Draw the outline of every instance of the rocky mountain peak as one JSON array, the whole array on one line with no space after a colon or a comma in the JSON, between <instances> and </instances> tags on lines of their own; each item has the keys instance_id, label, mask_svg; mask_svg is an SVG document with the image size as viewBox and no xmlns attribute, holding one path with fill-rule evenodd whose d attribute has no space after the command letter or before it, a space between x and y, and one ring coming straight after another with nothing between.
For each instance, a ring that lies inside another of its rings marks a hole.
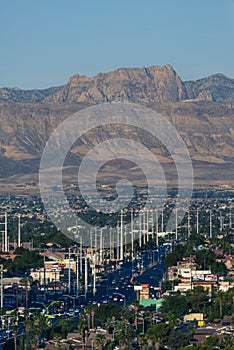
<instances>
[{"instance_id":1,"label":"rocky mountain peak","mask_svg":"<svg viewBox=\"0 0 234 350\"><path fill-rule=\"evenodd\" d=\"M171 65L167 65L163 66L155 66L136 68L122 68L106 73L100 73L95 76L90 78L86 76L77 74L73 75L63 89L52 96L48 97L47 100L55 102L75 102L100 103L110 101L126 101L137 102L141 101L148 102L176 102L187 98L185 86Z\"/></svg>"}]
</instances>

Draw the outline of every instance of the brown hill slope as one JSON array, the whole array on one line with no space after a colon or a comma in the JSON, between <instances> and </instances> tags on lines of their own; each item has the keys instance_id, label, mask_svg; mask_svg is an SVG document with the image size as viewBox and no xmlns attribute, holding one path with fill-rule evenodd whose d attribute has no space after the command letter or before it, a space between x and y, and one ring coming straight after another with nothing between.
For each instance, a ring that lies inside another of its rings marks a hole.
<instances>
[{"instance_id":1,"label":"brown hill slope","mask_svg":"<svg viewBox=\"0 0 234 350\"><path fill-rule=\"evenodd\" d=\"M7 93L3 94L4 89L0 89L0 177L5 178L22 174L31 177L33 173L37 173L41 155L45 145L51 133L59 124L62 120L79 110L93 104L111 101L129 101L139 103L153 109L168 118L177 129L186 143L194 164L197 183L206 183L211 180L227 183L234 182L233 174L234 164L234 109L232 104L234 93L234 80L219 74L193 82L187 82L183 83L171 66L167 65L162 67L154 66L147 68L122 68L112 72L99 74L93 78L77 75L73 76L64 87L47 89L46 93L33 90L28 91L7 89ZM90 133L72 149L68 162L70 166L74 165L88 150L98 142L98 137ZM148 147L154 150L162 163L168 164L168 156L164 149L156 143L150 145L148 140L144 139L144 135L139 135L136 141L148 143ZM102 131L103 138L113 137L107 129Z\"/></svg>"},{"instance_id":2,"label":"brown hill slope","mask_svg":"<svg viewBox=\"0 0 234 350\"><path fill-rule=\"evenodd\" d=\"M194 167L199 170L199 179L200 183L208 181L207 172L209 168L209 175L218 180L223 180L223 170L228 181L232 181L233 177L234 159L234 108L228 105L211 102L198 101L195 102L159 103L149 104L148 106L160 113L170 120L177 129L186 143L194 163ZM46 143L52 131L58 126L60 122L80 109L88 106L83 104L47 103L12 103L2 102L0 120L1 124L0 141L1 145L0 170L0 177L5 177L18 174L27 174L37 172L41 154ZM81 158L91 148L100 141L96 135L89 134L73 148L72 153ZM144 140L144 135L139 135L137 141L144 143L150 148L154 149L161 163L168 163L168 159L165 150L156 143L150 144L148 140ZM115 136L107 129L101 132L104 139ZM70 160L70 165L77 163L77 157Z\"/></svg>"}]
</instances>

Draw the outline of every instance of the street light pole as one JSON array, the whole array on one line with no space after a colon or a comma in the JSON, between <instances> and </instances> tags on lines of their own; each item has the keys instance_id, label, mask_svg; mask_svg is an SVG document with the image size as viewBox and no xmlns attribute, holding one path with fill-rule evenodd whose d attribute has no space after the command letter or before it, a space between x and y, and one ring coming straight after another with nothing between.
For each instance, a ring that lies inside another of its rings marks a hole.
<instances>
[{"instance_id":1,"label":"street light pole","mask_svg":"<svg viewBox=\"0 0 234 350\"><path fill-rule=\"evenodd\" d=\"M1 265L0 270L1 285L1 299L0 304L2 309L4 305L3 298L3 292L4 294L3 287L3 265Z\"/></svg>"},{"instance_id":2,"label":"street light pole","mask_svg":"<svg viewBox=\"0 0 234 350\"><path fill-rule=\"evenodd\" d=\"M68 261L69 259L68 265L69 263L68 270L68 292L70 296L71 290L71 273L70 258L70 246L69 248L69 254Z\"/></svg>"},{"instance_id":3,"label":"street light pole","mask_svg":"<svg viewBox=\"0 0 234 350\"><path fill-rule=\"evenodd\" d=\"M88 280L88 268L87 259L87 255L85 255L85 301L87 297L87 294Z\"/></svg>"},{"instance_id":4,"label":"street light pole","mask_svg":"<svg viewBox=\"0 0 234 350\"><path fill-rule=\"evenodd\" d=\"M79 260L78 251L78 247L77 250L77 254L76 269L76 296L78 299L79 295Z\"/></svg>"},{"instance_id":5,"label":"street light pole","mask_svg":"<svg viewBox=\"0 0 234 350\"><path fill-rule=\"evenodd\" d=\"M44 257L44 301L45 303L47 299L46 292L46 272L45 259L45 255Z\"/></svg>"}]
</instances>

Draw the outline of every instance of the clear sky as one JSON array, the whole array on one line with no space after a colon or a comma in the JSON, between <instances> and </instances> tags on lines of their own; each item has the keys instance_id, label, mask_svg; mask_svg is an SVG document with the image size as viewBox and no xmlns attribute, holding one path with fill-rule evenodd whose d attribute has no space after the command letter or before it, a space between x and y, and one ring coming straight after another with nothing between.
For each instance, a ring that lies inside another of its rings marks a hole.
<instances>
[{"instance_id":1,"label":"clear sky","mask_svg":"<svg viewBox=\"0 0 234 350\"><path fill-rule=\"evenodd\" d=\"M122 67L139 67L143 66L171 64L183 80L196 79L219 72L234 78L234 0L62 0L0 0L0 86L27 88L42 88L65 84L71 75L78 73L90 76Z\"/></svg>"}]
</instances>

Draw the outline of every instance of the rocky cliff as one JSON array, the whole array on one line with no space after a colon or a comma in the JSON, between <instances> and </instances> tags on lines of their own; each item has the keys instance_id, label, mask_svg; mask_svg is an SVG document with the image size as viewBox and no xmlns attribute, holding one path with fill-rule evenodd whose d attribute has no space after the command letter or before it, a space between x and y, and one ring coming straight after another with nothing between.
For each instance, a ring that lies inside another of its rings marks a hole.
<instances>
[{"instance_id":1,"label":"rocky cliff","mask_svg":"<svg viewBox=\"0 0 234 350\"><path fill-rule=\"evenodd\" d=\"M101 73L92 78L78 75L74 75L64 87L52 88L45 90L31 90L27 91L15 89L0 89L0 175L2 179L11 176L27 175L30 177L37 173L41 155L44 147L51 133L64 119L81 109L93 104L109 101L128 101L140 103L159 112L171 121L177 129L186 143L193 161L195 170L195 176L197 183L210 183L210 181L233 182L234 158L234 80L219 74L196 81L182 82L171 66L167 65L162 67L155 66L147 68L122 68L110 73ZM69 164L71 165L78 160L94 145L99 142L91 133L71 150ZM162 163L168 164L167 155L164 149L156 143L147 146L154 150ZM104 138L113 137L107 129L102 132ZM139 142L148 142L143 135L139 135Z\"/></svg>"},{"instance_id":2,"label":"rocky cliff","mask_svg":"<svg viewBox=\"0 0 234 350\"><path fill-rule=\"evenodd\" d=\"M17 88L4 88L0 89L0 101L23 102L39 102L46 101L50 102L77 103L86 103L91 104L115 101L126 101L142 103L161 102L176 102L189 99L233 103L234 101L234 79L229 78L222 74L217 74L201 79L194 81L187 81L183 82L170 64L163 66L156 66L136 68L121 68L111 72L105 73L100 73L93 77L88 77L83 75L77 74L71 77L66 85L58 87L53 87L41 90L24 90Z\"/></svg>"},{"instance_id":3,"label":"rocky cliff","mask_svg":"<svg viewBox=\"0 0 234 350\"><path fill-rule=\"evenodd\" d=\"M48 101L59 102L77 102L98 103L114 101L149 102L176 102L187 98L186 87L174 70L169 64L162 67L156 66L137 68L121 68L115 71L107 73L100 73L92 78L77 74L71 77L69 81L64 88L48 98L47 99Z\"/></svg>"}]
</instances>

